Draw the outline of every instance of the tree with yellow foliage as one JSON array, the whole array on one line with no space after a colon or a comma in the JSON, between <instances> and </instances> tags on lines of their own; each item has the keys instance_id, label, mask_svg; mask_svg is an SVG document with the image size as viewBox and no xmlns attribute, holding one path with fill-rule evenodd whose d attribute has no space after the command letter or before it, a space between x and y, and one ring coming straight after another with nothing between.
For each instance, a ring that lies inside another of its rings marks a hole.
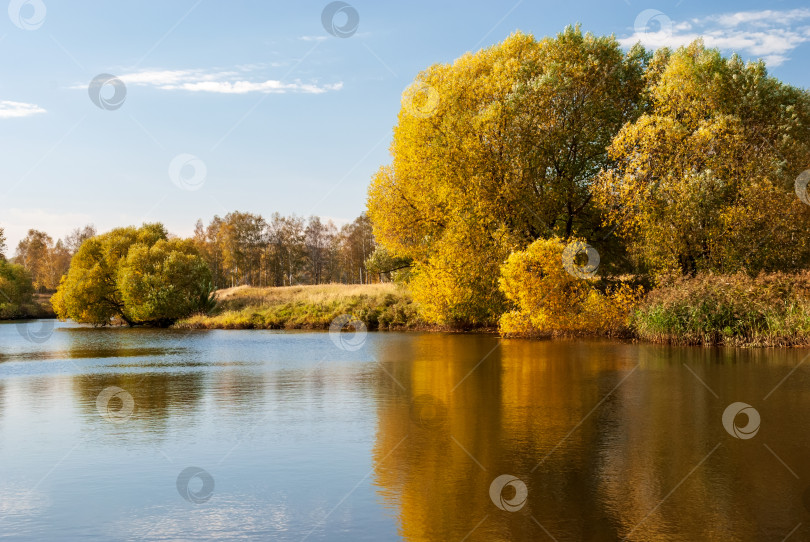
<instances>
[{"instance_id":1,"label":"tree with yellow foliage","mask_svg":"<svg viewBox=\"0 0 810 542\"><path fill-rule=\"evenodd\" d=\"M393 255L414 260L409 283L428 320L447 324L495 322L507 305L498 285L499 268L511 251L523 249L538 238L580 236L590 239L606 236L602 215L589 190L594 175L610 163L606 147L625 122L635 120L643 108L644 70L648 57L639 46L624 54L613 37L596 37L571 26L554 38L539 40L518 32L496 46L460 58L450 65L434 65L421 73L404 96L391 148L393 162L376 173L369 190L368 208L378 242ZM619 248L605 241L604 253Z\"/></svg>"},{"instance_id":2,"label":"tree with yellow foliage","mask_svg":"<svg viewBox=\"0 0 810 542\"><path fill-rule=\"evenodd\" d=\"M609 153L617 164L605 169L593 189L613 225L617 227L639 264L655 273L676 272L691 274L704 270L731 273L742 270L753 273L763 270L794 270L810 265L810 209L793 194L793 180L810 162L810 94L769 77L762 62L744 64L739 57L723 58L718 50L705 48L701 40L673 52L663 49L656 52L647 74L652 102L652 110L626 125L612 142Z\"/></svg>"}]
</instances>

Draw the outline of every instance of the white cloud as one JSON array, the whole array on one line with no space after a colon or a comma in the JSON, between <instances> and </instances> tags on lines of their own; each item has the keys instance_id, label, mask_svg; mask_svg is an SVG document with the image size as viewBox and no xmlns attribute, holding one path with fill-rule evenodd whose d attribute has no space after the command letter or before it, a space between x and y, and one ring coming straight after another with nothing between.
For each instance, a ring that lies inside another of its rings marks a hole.
<instances>
[{"instance_id":1,"label":"white cloud","mask_svg":"<svg viewBox=\"0 0 810 542\"><path fill-rule=\"evenodd\" d=\"M119 78L129 85L148 85L161 87L178 85L186 81L212 81L221 78L237 76L236 72L231 72L227 71L208 73L197 70L152 70L120 75Z\"/></svg>"},{"instance_id":2,"label":"white cloud","mask_svg":"<svg viewBox=\"0 0 810 542\"><path fill-rule=\"evenodd\" d=\"M797 20L805 19L810 17L810 9L804 8L800 8L786 11L778 11L768 10L741 12L729 14L722 14L705 17L704 20L716 22L726 27L736 27L745 24L750 24L756 26L767 27L774 24L785 26L789 25Z\"/></svg>"},{"instance_id":3,"label":"white cloud","mask_svg":"<svg viewBox=\"0 0 810 542\"><path fill-rule=\"evenodd\" d=\"M234 70L221 70L217 71L189 69L179 70L144 70L137 72L123 74L118 76L126 85L139 86L149 86L164 90L182 90L194 92L205 92L225 94L268 93L284 94L289 93L321 94L326 92L342 90L343 82L331 84L320 84L316 82L303 82L299 80L285 82L280 80L255 77L248 77L248 74L266 68L261 65L243 65ZM86 84L77 84L73 88L81 89L86 88ZM272 63L270 67L275 67L277 63Z\"/></svg>"},{"instance_id":4,"label":"white cloud","mask_svg":"<svg viewBox=\"0 0 810 542\"><path fill-rule=\"evenodd\" d=\"M41 113L46 113L45 109L34 104L11 101L0 101L0 119L5 118L19 118Z\"/></svg>"},{"instance_id":5,"label":"white cloud","mask_svg":"<svg viewBox=\"0 0 810 542\"><path fill-rule=\"evenodd\" d=\"M302 36L298 38L303 41L315 42L319 41L323 41L329 38L326 36Z\"/></svg>"},{"instance_id":6,"label":"white cloud","mask_svg":"<svg viewBox=\"0 0 810 542\"><path fill-rule=\"evenodd\" d=\"M623 46L628 47L638 42L648 47L679 47L702 37L707 46L764 59L769 67L778 66L789 59L789 53L802 44L810 41L810 9L802 8L783 11L766 10L719 14L675 23L664 13L650 10L641 13L636 21L635 30L631 36L618 40Z\"/></svg>"}]
</instances>

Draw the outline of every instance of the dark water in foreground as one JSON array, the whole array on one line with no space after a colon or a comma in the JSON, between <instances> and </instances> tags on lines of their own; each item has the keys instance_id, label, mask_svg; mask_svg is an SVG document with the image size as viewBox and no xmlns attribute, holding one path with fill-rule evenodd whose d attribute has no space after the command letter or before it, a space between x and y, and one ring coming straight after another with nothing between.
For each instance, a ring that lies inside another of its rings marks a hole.
<instances>
[{"instance_id":1,"label":"dark water in foreground","mask_svg":"<svg viewBox=\"0 0 810 542\"><path fill-rule=\"evenodd\" d=\"M0 324L0 540L388 540L727 541L810 540L810 363L804 363L808 350L708 350L597 342L528 342L476 335L379 333L365 336L239 331L96 330L57 323L54 332L32 325Z\"/></svg>"}]
</instances>

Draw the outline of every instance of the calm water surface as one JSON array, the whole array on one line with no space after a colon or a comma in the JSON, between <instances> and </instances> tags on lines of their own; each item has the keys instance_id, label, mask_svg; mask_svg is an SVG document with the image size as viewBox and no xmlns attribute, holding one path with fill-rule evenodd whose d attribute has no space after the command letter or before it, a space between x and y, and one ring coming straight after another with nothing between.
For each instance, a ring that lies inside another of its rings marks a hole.
<instances>
[{"instance_id":1,"label":"calm water surface","mask_svg":"<svg viewBox=\"0 0 810 542\"><path fill-rule=\"evenodd\" d=\"M0 324L0 540L358 540L757 541L810 540L810 363L803 364L808 350L713 350L585 341L532 342L477 335L371 333L363 337L253 331L100 330L59 323L51 334L39 324ZM735 401L754 407L733 418L724 429L723 412Z\"/></svg>"}]
</instances>

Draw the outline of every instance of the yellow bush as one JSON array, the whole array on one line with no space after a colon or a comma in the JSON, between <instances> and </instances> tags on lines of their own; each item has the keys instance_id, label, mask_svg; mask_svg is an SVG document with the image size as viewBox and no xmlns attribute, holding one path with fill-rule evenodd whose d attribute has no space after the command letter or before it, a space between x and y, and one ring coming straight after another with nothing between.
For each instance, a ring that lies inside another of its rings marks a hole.
<instances>
[{"instance_id":1,"label":"yellow bush","mask_svg":"<svg viewBox=\"0 0 810 542\"><path fill-rule=\"evenodd\" d=\"M506 335L521 336L575 333L594 333L612 335L626 334L629 330L629 321L632 310L642 295L641 288L626 284L605 288L604 292L597 287L599 280L594 278L579 278L565 269L578 267L570 260L567 266L563 266L563 252L568 245L558 238L536 241L525 250L512 253L501 268L500 288L506 296L518 309L504 314L499 321L500 331Z\"/></svg>"}]
</instances>

